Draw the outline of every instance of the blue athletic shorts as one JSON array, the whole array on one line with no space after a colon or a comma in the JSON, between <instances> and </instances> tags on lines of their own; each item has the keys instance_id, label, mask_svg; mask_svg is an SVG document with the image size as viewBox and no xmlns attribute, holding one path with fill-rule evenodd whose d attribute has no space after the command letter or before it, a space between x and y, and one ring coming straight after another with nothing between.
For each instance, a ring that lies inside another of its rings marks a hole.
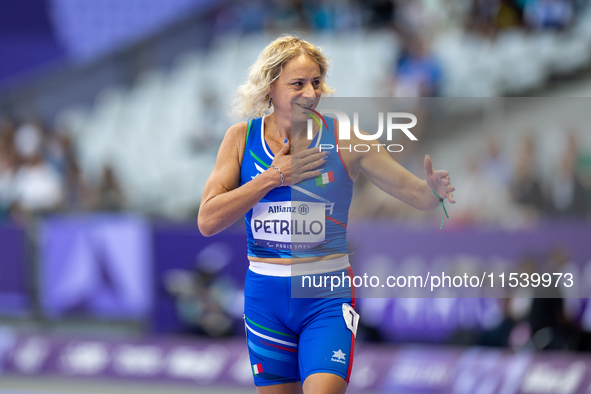
<instances>
[{"instance_id":1,"label":"blue athletic shorts","mask_svg":"<svg viewBox=\"0 0 591 394\"><path fill-rule=\"evenodd\" d=\"M245 322L250 360L256 386L264 386L291 382L304 381L310 374L322 372L334 374L342 377L348 383L353 362L355 333L357 326L358 316L355 310L354 287L343 287L337 298L291 298L292 283L300 283L298 277L284 277L258 274L249 269L247 273L245 288ZM351 267L340 270L311 276L342 275L353 277Z\"/></svg>"}]
</instances>

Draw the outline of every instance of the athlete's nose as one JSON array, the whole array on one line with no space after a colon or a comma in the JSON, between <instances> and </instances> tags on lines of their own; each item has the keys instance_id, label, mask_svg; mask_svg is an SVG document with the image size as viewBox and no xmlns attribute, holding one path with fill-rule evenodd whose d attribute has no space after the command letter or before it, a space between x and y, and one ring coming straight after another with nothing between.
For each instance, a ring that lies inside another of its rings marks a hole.
<instances>
[{"instance_id":1,"label":"athlete's nose","mask_svg":"<svg viewBox=\"0 0 591 394\"><path fill-rule=\"evenodd\" d=\"M314 86L311 84L313 83L309 83L304 87L302 96L305 97L314 97L316 96Z\"/></svg>"}]
</instances>

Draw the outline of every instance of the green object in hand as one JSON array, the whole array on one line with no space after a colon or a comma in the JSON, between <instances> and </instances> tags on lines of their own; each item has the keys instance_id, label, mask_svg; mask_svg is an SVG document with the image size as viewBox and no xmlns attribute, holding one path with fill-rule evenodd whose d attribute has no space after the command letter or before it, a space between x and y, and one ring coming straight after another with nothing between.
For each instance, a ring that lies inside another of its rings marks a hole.
<instances>
[{"instance_id":1,"label":"green object in hand","mask_svg":"<svg viewBox=\"0 0 591 394\"><path fill-rule=\"evenodd\" d=\"M443 202L444 200L444 199L437 195L437 193L433 190L432 190L434 195L439 199L439 202L443 209L444 213L442 216L442 220L441 222L440 229L442 229L445 217L449 218L448 214Z\"/></svg>"}]
</instances>

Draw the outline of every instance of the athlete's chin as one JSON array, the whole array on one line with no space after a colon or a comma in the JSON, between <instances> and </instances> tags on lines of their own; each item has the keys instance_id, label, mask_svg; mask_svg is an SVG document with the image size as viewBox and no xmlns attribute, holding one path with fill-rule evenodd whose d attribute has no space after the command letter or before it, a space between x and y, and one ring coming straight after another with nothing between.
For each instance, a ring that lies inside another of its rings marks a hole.
<instances>
[{"instance_id":1,"label":"athlete's chin","mask_svg":"<svg viewBox=\"0 0 591 394\"><path fill-rule=\"evenodd\" d=\"M310 114L312 113L311 109L307 107L303 107L296 104L296 105L292 106L291 117L291 122L294 123L298 123L305 122L309 119L311 119L311 118Z\"/></svg>"},{"instance_id":2,"label":"athlete's chin","mask_svg":"<svg viewBox=\"0 0 591 394\"><path fill-rule=\"evenodd\" d=\"M292 113L291 116L291 123L294 124L304 123L307 122L308 119L311 119L309 115L305 113L296 114Z\"/></svg>"}]
</instances>

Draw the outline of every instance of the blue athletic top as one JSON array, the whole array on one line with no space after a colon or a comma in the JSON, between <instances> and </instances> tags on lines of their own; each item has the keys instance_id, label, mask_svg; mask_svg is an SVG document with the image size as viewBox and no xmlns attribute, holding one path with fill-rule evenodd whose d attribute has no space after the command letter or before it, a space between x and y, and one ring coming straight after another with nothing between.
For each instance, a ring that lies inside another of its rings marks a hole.
<instances>
[{"instance_id":1,"label":"blue athletic top","mask_svg":"<svg viewBox=\"0 0 591 394\"><path fill-rule=\"evenodd\" d=\"M248 255L261 258L313 257L349 252L346 238L349 208L351 203L353 183L350 179L345 165L336 149L335 118L324 117L328 130L323 124L310 144L309 148L322 146L322 150L330 150L322 175L301 182L295 185L274 188L261 199L245 216L248 245ZM249 182L269 167L274 157L265 140L264 117L249 121L244 155L241 165L241 185Z\"/></svg>"}]
</instances>

